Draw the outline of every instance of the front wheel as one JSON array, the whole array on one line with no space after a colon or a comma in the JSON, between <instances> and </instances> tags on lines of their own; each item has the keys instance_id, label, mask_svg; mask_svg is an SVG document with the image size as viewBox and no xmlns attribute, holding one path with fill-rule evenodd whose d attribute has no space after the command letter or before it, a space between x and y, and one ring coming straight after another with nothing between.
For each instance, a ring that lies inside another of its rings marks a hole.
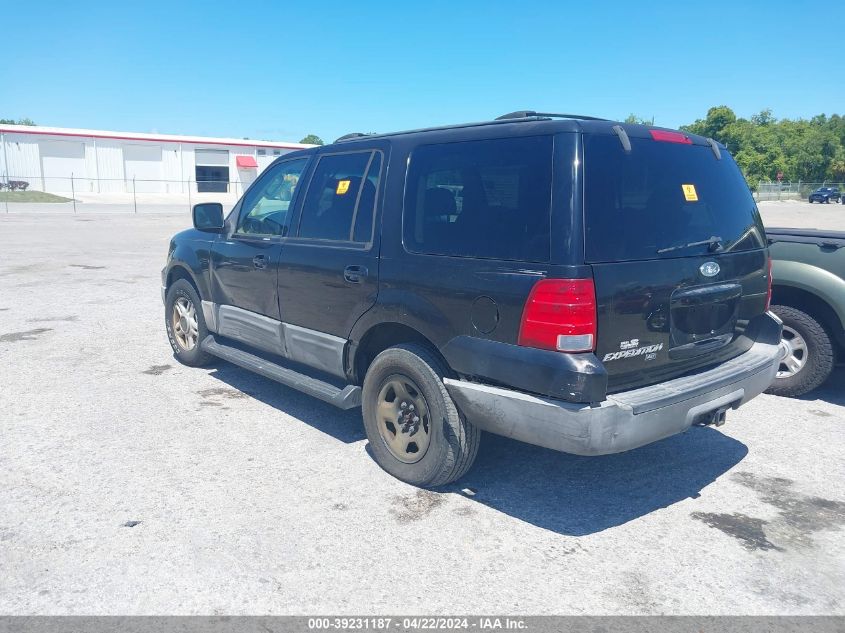
<instances>
[{"instance_id":1,"label":"front wheel","mask_svg":"<svg viewBox=\"0 0 845 633\"><path fill-rule=\"evenodd\" d=\"M767 393L791 397L803 395L821 385L831 373L833 368L833 350L830 338L823 326L809 314L790 306L775 305L770 308L783 322L782 342L787 348L787 355L782 359L775 378Z\"/></svg>"},{"instance_id":2,"label":"front wheel","mask_svg":"<svg viewBox=\"0 0 845 633\"><path fill-rule=\"evenodd\" d=\"M364 378L362 402L364 424L373 456L382 469L401 480L420 487L436 487L455 481L467 472L476 458L481 432L460 414L445 387L443 378L450 374L442 361L430 350L418 344L404 344L384 350L374 359Z\"/></svg>"},{"instance_id":3,"label":"front wheel","mask_svg":"<svg viewBox=\"0 0 845 633\"><path fill-rule=\"evenodd\" d=\"M212 356L202 350L200 344L209 333L202 312L200 299L192 285L184 279L179 279L171 285L166 294L165 305L165 320L168 337L176 359L185 365L197 367L209 364L213 360Z\"/></svg>"}]
</instances>

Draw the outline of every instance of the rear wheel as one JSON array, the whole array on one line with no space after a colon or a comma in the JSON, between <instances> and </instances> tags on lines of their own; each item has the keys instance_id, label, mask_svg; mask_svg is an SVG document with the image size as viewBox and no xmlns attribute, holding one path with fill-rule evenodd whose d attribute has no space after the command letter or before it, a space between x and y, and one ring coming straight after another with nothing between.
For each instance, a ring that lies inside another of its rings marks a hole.
<instances>
[{"instance_id":1,"label":"rear wheel","mask_svg":"<svg viewBox=\"0 0 845 633\"><path fill-rule=\"evenodd\" d=\"M387 472L405 482L422 487L436 487L452 482L465 474L476 458L481 433L459 413L442 380L449 372L440 359L428 348L415 344L403 344L386 350L378 355L369 367L364 381L362 403L364 423L373 456L378 464Z\"/></svg>"},{"instance_id":2,"label":"rear wheel","mask_svg":"<svg viewBox=\"0 0 845 633\"><path fill-rule=\"evenodd\" d=\"M823 326L810 315L793 307L776 305L770 309L783 321L783 332L782 341L787 348L787 356L782 359L774 381L766 392L783 396L800 396L820 386L833 370L833 350L830 338Z\"/></svg>"}]
</instances>

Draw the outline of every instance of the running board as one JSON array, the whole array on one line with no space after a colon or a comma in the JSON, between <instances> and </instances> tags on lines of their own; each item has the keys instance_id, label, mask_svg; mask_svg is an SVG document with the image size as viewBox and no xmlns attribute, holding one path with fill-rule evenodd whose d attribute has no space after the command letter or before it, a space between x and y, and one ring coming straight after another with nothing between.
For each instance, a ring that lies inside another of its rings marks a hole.
<instances>
[{"instance_id":1,"label":"running board","mask_svg":"<svg viewBox=\"0 0 845 633\"><path fill-rule=\"evenodd\" d=\"M277 364L235 347L224 344L216 340L213 335L209 335L202 341L201 349L210 354L324 401L342 409L351 409L361 405L361 390L359 386L347 385L343 389L329 383Z\"/></svg>"}]
</instances>

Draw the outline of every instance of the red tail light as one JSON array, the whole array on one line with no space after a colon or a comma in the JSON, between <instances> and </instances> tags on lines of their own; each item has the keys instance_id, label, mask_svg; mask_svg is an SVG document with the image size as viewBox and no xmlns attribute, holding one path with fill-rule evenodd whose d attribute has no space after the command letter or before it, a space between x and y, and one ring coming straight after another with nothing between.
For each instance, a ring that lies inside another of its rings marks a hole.
<instances>
[{"instance_id":1,"label":"red tail light","mask_svg":"<svg viewBox=\"0 0 845 633\"><path fill-rule=\"evenodd\" d=\"M650 130L650 134L655 141L678 143L685 144L692 144L691 139L684 134L679 132L660 130Z\"/></svg>"},{"instance_id":2,"label":"red tail light","mask_svg":"<svg viewBox=\"0 0 845 633\"><path fill-rule=\"evenodd\" d=\"M524 309L520 329L518 343L523 346L567 352L577 352L594 351L596 342L596 301L593 279L544 279L537 282L532 288Z\"/></svg>"},{"instance_id":3,"label":"red tail light","mask_svg":"<svg viewBox=\"0 0 845 633\"><path fill-rule=\"evenodd\" d=\"M770 256L767 261L767 278L768 286L767 291L766 306L766 310L769 310L771 304L772 294L773 279L772 270L772 260Z\"/></svg>"}]
</instances>

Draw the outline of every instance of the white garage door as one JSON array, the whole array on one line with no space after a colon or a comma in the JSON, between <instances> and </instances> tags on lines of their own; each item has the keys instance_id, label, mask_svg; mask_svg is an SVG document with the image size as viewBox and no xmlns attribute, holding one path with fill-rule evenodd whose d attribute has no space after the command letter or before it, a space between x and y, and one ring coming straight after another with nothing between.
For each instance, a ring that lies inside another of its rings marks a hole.
<instances>
[{"instance_id":1,"label":"white garage door","mask_svg":"<svg viewBox=\"0 0 845 633\"><path fill-rule=\"evenodd\" d=\"M72 174L75 179L79 179L78 183L86 183L85 154L83 142L63 141L43 141L39 144L42 166L42 173L44 180L44 190L50 192L72 192L70 179Z\"/></svg>"},{"instance_id":2,"label":"white garage door","mask_svg":"<svg viewBox=\"0 0 845 633\"><path fill-rule=\"evenodd\" d=\"M128 191L132 192L132 181L134 177L136 192L162 192L166 190L162 181L162 150L160 146L135 144L126 144L123 148L124 160Z\"/></svg>"}]
</instances>

